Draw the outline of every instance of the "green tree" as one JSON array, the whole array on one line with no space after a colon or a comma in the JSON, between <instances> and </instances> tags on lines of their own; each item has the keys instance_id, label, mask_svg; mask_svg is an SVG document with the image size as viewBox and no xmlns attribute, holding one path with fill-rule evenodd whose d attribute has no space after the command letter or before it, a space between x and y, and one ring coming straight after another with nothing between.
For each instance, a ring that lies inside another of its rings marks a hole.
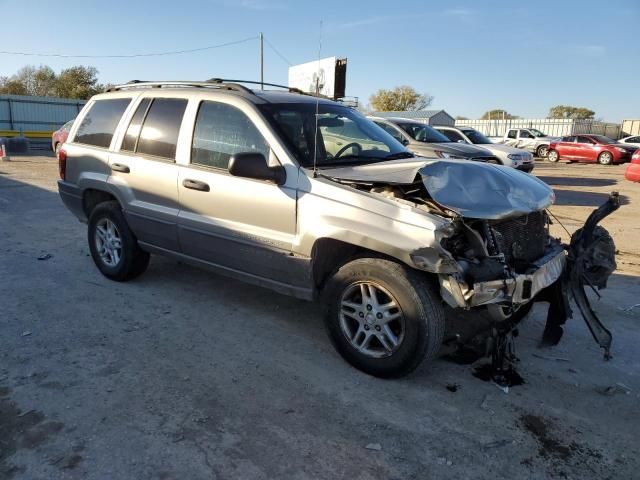
<instances>
[{"instance_id":1,"label":"green tree","mask_svg":"<svg viewBox=\"0 0 640 480\"><path fill-rule=\"evenodd\" d=\"M25 85L11 77L0 77L0 94L23 95L28 95Z\"/></svg>"},{"instance_id":2,"label":"green tree","mask_svg":"<svg viewBox=\"0 0 640 480\"><path fill-rule=\"evenodd\" d=\"M69 98L88 99L92 96L104 90L104 87L98 83L97 74L99 73L95 67L76 66L61 71L57 78L56 87L56 93L58 97Z\"/></svg>"},{"instance_id":3,"label":"green tree","mask_svg":"<svg viewBox=\"0 0 640 480\"><path fill-rule=\"evenodd\" d=\"M55 94L56 73L50 67L46 66L37 67L30 65L23 67L10 77L5 77L0 80L0 92L22 95L47 96Z\"/></svg>"},{"instance_id":4,"label":"green tree","mask_svg":"<svg viewBox=\"0 0 640 480\"><path fill-rule=\"evenodd\" d=\"M576 107L565 105L557 105L550 108L548 118L561 119L593 119L595 115L595 112L587 108L583 107Z\"/></svg>"},{"instance_id":5,"label":"green tree","mask_svg":"<svg viewBox=\"0 0 640 480\"><path fill-rule=\"evenodd\" d=\"M469 118L464 116L456 116L455 119L458 120L469 120Z\"/></svg>"},{"instance_id":6,"label":"green tree","mask_svg":"<svg viewBox=\"0 0 640 480\"><path fill-rule=\"evenodd\" d=\"M483 120L493 120L512 119L516 119L520 117L513 115L509 113L503 109L494 109L484 113L481 118Z\"/></svg>"},{"instance_id":7,"label":"green tree","mask_svg":"<svg viewBox=\"0 0 640 480\"><path fill-rule=\"evenodd\" d=\"M23 67L10 77L0 77L0 94L7 94L41 96L53 96L67 98L87 99L105 89L98 81L97 76L98 72L94 67L76 66L61 71L58 76L49 66L36 67L30 65Z\"/></svg>"},{"instance_id":8,"label":"green tree","mask_svg":"<svg viewBox=\"0 0 640 480\"><path fill-rule=\"evenodd\" d=\"M372 109L376 111L409 111L422 110L431 105L434 97L427 94L421 94L413 88L409 86L403 85L394 88L390 90L381 89L369 97L369 101Z\"/></svg>"}]
</instances>

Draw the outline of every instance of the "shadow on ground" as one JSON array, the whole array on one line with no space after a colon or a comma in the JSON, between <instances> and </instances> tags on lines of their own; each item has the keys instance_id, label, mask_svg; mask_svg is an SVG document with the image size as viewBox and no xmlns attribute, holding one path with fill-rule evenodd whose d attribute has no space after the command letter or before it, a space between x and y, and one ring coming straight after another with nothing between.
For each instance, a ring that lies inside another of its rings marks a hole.
<instances>
[{"instance_id":1,"label":"shadow on ground","mask_svg":"<svg viewBox=\"0 0 640 480\"><path fill-rule=\"evenodd\" d=\"M586 177L553 176L538 176L539 179L551 186L583 186L600 187L613 186L619 183L613 179Z\"/></svg>"}]
</instances>

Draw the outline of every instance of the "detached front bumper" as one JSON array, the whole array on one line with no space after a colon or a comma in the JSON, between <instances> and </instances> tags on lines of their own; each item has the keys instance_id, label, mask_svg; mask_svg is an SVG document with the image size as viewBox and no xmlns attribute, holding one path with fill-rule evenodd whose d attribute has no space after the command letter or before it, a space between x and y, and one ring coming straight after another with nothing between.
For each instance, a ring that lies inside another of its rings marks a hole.
<instances>
[{"instance_id":1,"label":"detached front bumper","mask_svg":"<svg viewBox=\"0 0 640 480\"><path fill-rule=\"evenodd\" d=\"M458 278L456 274L450 275L441 274L439 277L442 296L449 305L455 308L469 308L497 303L525 304L533 299L538 293L558 280L561 276L566 264L566 254L562 246L558 244L551 249L541 258L535 262L531 270L527 273L513 275L507 278L481 282L477 282L471 285Z\"/></svg>"}]
</instances>

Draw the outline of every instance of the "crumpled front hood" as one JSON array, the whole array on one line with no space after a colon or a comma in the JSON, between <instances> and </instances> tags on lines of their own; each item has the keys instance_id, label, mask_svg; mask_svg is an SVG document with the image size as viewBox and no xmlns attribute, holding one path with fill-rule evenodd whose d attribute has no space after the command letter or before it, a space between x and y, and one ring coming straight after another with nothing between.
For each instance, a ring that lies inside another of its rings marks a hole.
<instances>
[{"instance_id":1,"label":"crumpled front hood","mask_svg":"<svg viewBox=\"0 0 640 480\"><path fill-rule=\"evenodd\" d=\"M549 186L534 176L519 171L513 168L463 160L447 160L420 158L392 161L349 167L323 169L319 172L321 176L347 181L377 184L412 184L419 174L428 193L439 204L465 217L484 219L502 219L526 214L541 210L552 204L555 198L553 191Z\"/></svg>"},{"instance_id":2,"label":"crumpled front hood","mask_svg":"<svg viewBox=\"0 0 640 480\"><path fill-rule=\"evenodd\" d=\"M475 162L450 162L440 161L426 165L419 170L426 188L435 201L465 217L484 219L501 219L523 215L544 209L553 203L555 195L552 189L536 177L511 168Z\"/></svg>"}]
</instances>

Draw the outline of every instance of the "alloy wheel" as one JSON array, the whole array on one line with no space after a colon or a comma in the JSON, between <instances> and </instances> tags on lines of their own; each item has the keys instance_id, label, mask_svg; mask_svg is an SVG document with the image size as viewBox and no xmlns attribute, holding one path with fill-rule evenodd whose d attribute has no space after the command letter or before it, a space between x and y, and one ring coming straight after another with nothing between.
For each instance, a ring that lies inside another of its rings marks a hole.
<instances>
[{"instance_id":1,"label":"alloy wheel","mask_svg":"<svg viewBox=\"0 0 640 480\"><path fill-rule=\"evenodd\" d=\"M94 238L97 252L102 262L109 267L113 267L117 266L121 259L122 255L122 239L117 227L109 218L101 218L96 225Z\"/></svg>"},{"instance_id":2,"label":"alloy wheel","mask_svg":"<svg viewBox=\"0 0 640 480\"><path fill-rule=\"evenodd\" d=\"M372 358L380 358L387 357L396 352L403 342L405 333L405 319L398 302L388 290L375 282L360 282L351 285L345 289L341 299L339 316L341 331L353 347L361 353Z\"/></svg>"}]
</instances>

